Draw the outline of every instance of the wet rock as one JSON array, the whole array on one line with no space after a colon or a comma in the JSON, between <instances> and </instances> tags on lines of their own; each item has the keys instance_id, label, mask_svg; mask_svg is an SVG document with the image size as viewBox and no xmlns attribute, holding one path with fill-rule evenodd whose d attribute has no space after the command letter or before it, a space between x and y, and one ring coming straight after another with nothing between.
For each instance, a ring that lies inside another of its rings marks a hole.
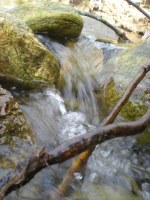
<instances>
[{"instance_id":1,"label":"wet rock","mask_svg":"<svg viewBox=\"0 0 150 200\"><path fill-rule=\"evenodd\" d=\"M136 195L130 191L129 191L122 187L114 184L114 188L113 186L105 185L85 183L85 185L83 187L84 191L86 191L87 195L87 199L91 199L95 200L97 199L106 200L127 200L125 199L132 200L140 200L141 198L137 195Z\"/></svg>"},{"instance_id":2,"label":"wet rock","mask_svg":"<svg viewBox=\"0 0 150 200\"><path fill-rule=\"evenodd\" d=\"M126 50L122 51L119 55L110 60L106 63L104 64L103 69L100 76L101 76L101 80L100 81L103 86L104 93L106 101L106 102L109 106L113 107L122 95L125 90L125 88L127 88L129 84L134 78L137 74L141 67L145 64L149 62L149 58L150 50L149 41L145 42L145 43L131 47ZM121 112L122 116L130 120L134 120L137 119L143 115L146 111L150 104L150 74L148 73L147 75L141 82L135 90L127 103L123 108Z\"/></svg>"},{"instance_id":3,"label":"wet rock","mask_svg":"<svg viewBox=\"0 0 150 200\"><path fill-rule=\"evenodd\" d=\"M56 59L53 54L49 51L36 39L34 35L30 29L26 24L10 14L0 11L0 46L4 48L0 48L0 75L8 78L8 77L21 79L25 81L45 81L51 83L56 82L59 75L59 65Z\"/></svg>"},{"instance_id":4,"label":"wet rock","mask_svg":"<svg viewBox=\"0 0 150 200\"><path fill-rule=\"evenodd\" d=\"M118 41L118 37L116 33L111 29L104 24L99 21L96 20L88 17L84 17L83 20L84 18L84 27L82 33L85 35L91 35L96 37L97 39L97 41L108 43L117 43Z\"/></svg>"},{"instance_id":5,"label":"wet rock","mask_svg":"<svg viewBox=\"0 0 150 200\"><path fill-rule=\"evenodd\" d=\"M29 27L35 32L48 32L51 36L59 38L75 38L79 37L80 34L83 26L83 21L81 17L70 7L59 3L55 3L50 1L42 1L40 2L35 2L24 4L13 9L10 12L26 22Z\"/></svg>"},{"instance_id":6,"label":"wet rock","mask_svg":"<svg viewBox=\"0 0 150 200\"><path fill-rule=\"evenodd\" d=\"M4 89L0 86L0 142L1 146L3 144L13 145L16 136L17 137L23 139L29 139L31 142L32 131L27 122L24 115L23 114L18 103L14 100L12 95L6 90Z\"/></svg>"}]
</instances>

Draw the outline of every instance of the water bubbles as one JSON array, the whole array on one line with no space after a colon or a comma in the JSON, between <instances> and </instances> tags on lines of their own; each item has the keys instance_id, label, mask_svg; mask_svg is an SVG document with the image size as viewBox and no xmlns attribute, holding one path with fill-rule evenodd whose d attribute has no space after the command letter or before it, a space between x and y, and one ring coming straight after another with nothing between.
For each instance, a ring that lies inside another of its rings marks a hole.
<instances>
[{"instance_id":1,"label":"water bubbles","mask_svg":"<svg viewBox=\"0 0 150 200\"><path fill-rule=\"evenodd\" d=\"M87 178L91 181L89 182L97 183L98 184L100 180L99 181L99 177L97 173L93 171L90 173L89 172L89 177Z\"/></svg>"},{"instance_id":2,"label":"water bubbles","mask_svg":"<svg viewBox=\"0 0 150 200\"><path fill-rule=\"evenodd\" d=\"M62 116L62 119L61 117L59 125L60 129L60 133L59 135L60 139L58 139L62 142L69 139L74 138L75 136L84 134L88 131L95 128L87 122L86 117L83 113L77 112L69 112Z\"/></svg>"},{"instance_id":3,"label":"water bubbles","mask_svg":"<svg viewBox=\"0 0 150 200\"><path fill-rule=\"evenodd\" d=\"M82 174L78 172L74 173L74 176L76 180L81 181L83 178Z\"/></svg>"},{"instance_id":4,"label":"water bubbles","mask_svg":"<svg viewBox=\"0 0 150 200\"><path fill-rule=\"evenodd\" d=\"M122 184L124 178L118 179L116 178L118 177L123 175L123 174L129 177L135 178L140 180L144 175L147 172L143 171L146 170L140 166L139 161L139 159L135 153L133 157L133 152L128 147L132 148L135 144L136 142L135 138L127 137L129 138L120 138L111 140L104 143L103 143L96 148L88 162L88 170L97 174L97 178L98 176L100 178L102 182L112 183L118 181L118 183Z\"/></svg>"},{"instance_id":5,"label":"water bubbles","mask_svg":"<svg viewBox=\"0 0 150 200\"><path fill-rule=\"evenodd\" d=\"M55 104L57 102L59 108L62 115L64 115L66 113L66 109L64 103L64 101L59 92L53 89L54 90L51 90L47 89L46 91L45 89L45 94L51 98L52 98L56 101Z\"/></svg>"}]
</instances>

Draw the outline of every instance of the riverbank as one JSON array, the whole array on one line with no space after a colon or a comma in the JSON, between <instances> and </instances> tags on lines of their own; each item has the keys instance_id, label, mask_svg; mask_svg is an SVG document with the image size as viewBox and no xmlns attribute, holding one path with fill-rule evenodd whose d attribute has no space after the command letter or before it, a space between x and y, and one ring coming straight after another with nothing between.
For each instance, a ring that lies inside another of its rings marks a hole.
<instances>
[{"instance_id":1,"label":"riverbank","mask_svg":"<svg viewBox=\"0 0 150 200\"><path fill-rule=\"evenodd\" d=\"M102 17L103 19L107 21L115 27L119 29L120 31L124 32L131 41L131 42L138 43L143 41L149 38L150 36L150 32L149 19L144 16L141 12L131 5L128 4L125 0L121 0L117 2L114 0L103 0L99 9L100 10L95 9L91 12L97 15ZM90 10L89 6L89 2L85 1L82 1L82 3L76 4L71 4L75 7L83 10L88 11ZM150 7L148 6L144 6L143 2L142 4L138 4L146 13L150 14ZM101 31L103 30L102 28Z\"/></svg>"}]
</instances>

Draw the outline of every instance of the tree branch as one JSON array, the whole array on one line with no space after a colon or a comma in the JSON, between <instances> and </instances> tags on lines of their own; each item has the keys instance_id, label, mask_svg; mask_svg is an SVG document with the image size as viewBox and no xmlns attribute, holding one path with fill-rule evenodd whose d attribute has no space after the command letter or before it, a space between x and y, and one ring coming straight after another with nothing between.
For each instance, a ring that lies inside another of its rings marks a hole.
<instances>
[{"instance_id":1,"label":"tree branch","mask_svg":"<svg viewBox=\"0 0 150 200\"><path fill-rule=\"evenodd\" d=\"M104 126L109 124L113 122L122 108L126 103L130 97L134 90L140 82L150 70L150 63L145 64L143 67L142 67L137 75L134 79L129 85L126 89L123 95L114 107L113 109L107 118L103 120L103 123L102 121L101 126Z\"/></svg>"},{"instance_id":2,"label":"tree branch","mask_svg":"<svg viewBox=\"0 0 150 200\"><path fill-rule=\"evenodd\" d=\"M81 170L86 164L88 160L88 159L94 150L95 148L93 145L92 148L91 148L86 151L82 153L76 158L75 159L65 175L61 183L59 184L58 189L56 189L52 192L51 193L51 199L54 199L64 195L66 192L69 184L74 178L74 173L77 172L81 171ZM129 85L125 91L123 95L112 110L110 114L106 117L100 125L102 127L112 123L114 121L124 105L126 104L132 93L137 86L140 82L150 70L150 63L149 63L145 65L144 65L139 72L132 82Z\"/></svg>"},{"instance_id":3,"label":"tree branch","mask_svg":"<svg viewBox=\"0 0 150 200\"><path fill-rule=\"evenodd\" d=\"M150 20L150 15L147 13L139 6L135 3L130 0L124 0L126 1L131 5L133 6L143 14Z\"/></svg>"},{"instance_id":4,"label":"tree branch","mask_svg":"<svg viewBox=\"0 0 150 200\"><path fill-rule=\"evenodd\" d=\"M2 200L4 196L11 192L11 191L21 187L32 179L36 173L40 172L39 171L47 166L47 162L50 165L61 163L69 159L90 148L107 140L119 137L135 135L139 133L145 129L150 123L150 108L149 108L146 114L140 119L136 121L132 122L124 123L120 123L109 125L105 127L99 128L94 131L90 132L87 133L69 140L53 150L49 152L47 148L45 146L41 151L37 151L33 153L30 157L18 166L15 170L8 174L2 179L0 181L0 197Z\"/></svg>"},{"instance_id":5,"label":"tree branch","mask_svg":"<svg viewBox=\"0 0 150 200\"><path fill-rule=\"evenodd\" d=\"M110 28L115 31L115 32L120 38L121 39L126 41L130 41L127 37L125 33L122 32L118 29L108 22L105 20L101 18L103 17L98 16L98 15L87 12L82 10L76 9L75 10L81 15L86 16L94 19L101 22Z\"/></svg>"},{"instance_id":6,"label":"tree branch","mask_svg":"<svg viewBox=\"0 0 150 200\"><path fill-rule=\"evenodd\" d=\"M40 151L33 152L31 156L26 160L18 165L16 169L8 174L2 179L0 181L0 199L1 199L12 191L22 186L31 180L34 176L37 173L44 168L47 167L47 163L51 165L63 162L77 155L86 150L93 148L98 144L110 139L120 137L132 135L139 133L145 129L150 123L150 107L146 114L140 119L134 122L113 124L104 127L98 128L94 131L89 132L85 134L74 138L69 140L53 150L48 153L48 148L45 147ZM150 63L143 68L142 73L147 73L150 69ZM133 82L135 85L134 81Z\"/></svg>"}]
</instances>

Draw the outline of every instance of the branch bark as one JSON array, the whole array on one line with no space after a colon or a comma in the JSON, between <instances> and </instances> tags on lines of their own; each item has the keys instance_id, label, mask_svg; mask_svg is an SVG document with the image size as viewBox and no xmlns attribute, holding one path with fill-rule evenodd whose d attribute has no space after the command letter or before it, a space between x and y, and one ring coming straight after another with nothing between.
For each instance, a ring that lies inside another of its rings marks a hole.
<instances>
[{"instance_id":1,"label":"branch bark","mask_svg":"<svg viewBox=\"0 0 150 200\"><path fill-rule=\"evenodd\" d=\"M150 20L150 15L147 13L139 6L135 3L130 0L124 0L126 1L130 4L128 5L132 5L133 6L143 14Z\"/></svg>"},{"instance_id":2,"label":"branch bark","mask_svg":"<svg viewBox=\"0 0 150 200\"><path fill-rule=\"evenodd\" d=\"M99 128L96 129L96 130L74 138L69 140L53 150L49 152L48 153L48 148L44 147L41 151L37 151L33 153L30 157L18 166L15 170L8 174L2 179L0 181L0 197L2 200L4 196L11 192L11 191L21 187L28 182L34 177L34 175L47 166L47 162L50 165L61 163L69 159L90 148L107 140L108 140L119 137L135 135L139 133L145 129L150 123L150 108L149 108L145 115L140 119L136 121L132 122L124 123L118 123Z\"/></svg>"},{"instance_id":3,"label":"branch bark","mask_svg":"<svg viewBox=\"0 0 150 200\"><path fill-rule=\"evenodd\" d=\"M69 140L53 150L49 152L47 147L45 147L40 151L33 152L31 156L26 160L18 165L16 169L8 174L2 179L0 181L0 199L2 199L8 194L12 191L17 189L21 187L31 180L34 176L37 173L44 168L47 167L47 163L51 165L63 162L79 154L84 151L95 147L95 145L99 144L107 140L114 138L132 135L139 133L145 129L150 123L150 107L146 114L140 119L134 122L113 124L105 126L106 127L97 128L95 131L89 132L85 134ZM143 67L143 73L147 73L150 69L150 64Z\"/></svg>"},{"instance_id":4,"label":"branch bark","mask_svg":"<svg viewBox=\"0 0 150 200\"><path fill-rule=\"evenodd\" d=\"M69 184L74 178L74 173L76 172L80 172L83 167L84 166L85 166L88 160L88 159L94 150L95 148L95 146L93 146L93 147L82 153L74 160L71 166L68 170L62 181L59 185L57 189L55 191L51 192L51 199L53 199L54 200L57 196L57 199L64 195L66 192ZM142 67L138 74L137 75L134 79L129 85L125 91L123 95L114 107L109 115L103 121L100 125L102 127L112 123L114 121L124 105L125 105L130 97L134 90L140 82L150 70L150 63Z\"/></svg>"},{"instance_id":5,"label":"branch bark","mask_svg":"<svg viewBox=\"0 0 150 200\"><path fill-rule=\"evenodd\" d=\"M98 15L87 12L82 10L76 9L75 10L81 15L86 16L94 19L101 22L110 28L115 31L115 32L119 37L120 40L122 40L130 42L130 41L127 37L125 33L122 32L118 29L108 22L105 20L101 18L103 17L98 16Z\"/></svg>"}]
</instances>

